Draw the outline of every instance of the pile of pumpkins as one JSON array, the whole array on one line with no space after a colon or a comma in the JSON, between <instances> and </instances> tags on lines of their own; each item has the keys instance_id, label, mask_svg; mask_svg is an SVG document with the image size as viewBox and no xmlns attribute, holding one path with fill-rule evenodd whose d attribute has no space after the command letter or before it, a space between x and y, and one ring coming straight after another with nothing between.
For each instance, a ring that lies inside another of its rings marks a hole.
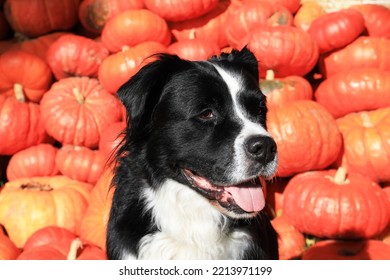
<instances>
[{"instance_id":1,"label":"pile of pumpkins","mask_svg":"<svg viewBox=\"0 0 390 280\"><path fill-rule=\"evenodd\" d=\"M120 142L120 133L125 126L126 112L114 93L146 63L153 61L152 54L166 52L191 60L200 60L246 46L253 51L259 62L260 88L267 97L268 110L267 125L278 146L279 164L276 176L268 182L266 209L279 236L280 259L390 259L390 8L374 4L358 4L330 12L316 1L284 0L191 0L0 0L0 259L105 259L105 230L113 192L110 188L112 152Z\"/></svg>"}]
</instances>

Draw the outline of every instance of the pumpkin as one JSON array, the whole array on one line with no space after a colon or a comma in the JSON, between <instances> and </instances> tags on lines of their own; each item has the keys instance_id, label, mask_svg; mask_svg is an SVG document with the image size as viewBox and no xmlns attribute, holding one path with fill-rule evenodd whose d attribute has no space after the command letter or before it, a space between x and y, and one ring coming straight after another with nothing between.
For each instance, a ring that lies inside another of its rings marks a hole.
<instances>
[{"instance_id":1,"label":"pumpkin","mask_svg":"<svg viewBox=\"0 0 390 280\"><path fill-rule=\"evenodd\" d=\"M143 0L85 0L80 3L79 9L79 18L82 25L86 30L95 34L100 34L107 20L119 13L127 10L134 9L141 9L144 7Z\"/></svg>"},{"instance_id":2,"label":"pumpkin","mask_svg":"<svg viewBox=\"0 0 390 280\"><path fill-rule=\"evenodd\" d=\"M66 251L70 247L73 240L77 238L76 234L75 234L67 229L61 227L55 226L47 226L39 229L29 236L24 245L23 250L28 251L36 247L37 247L53 243L57 243L56 244L60 250Z\"/></svg>"},{"instance_id":3,"label":"pumpkin","mask_svg":"<svg viewBox=\"0 0 390 280\"><path fill-rule=\"evenodd\" d=\"M390 71L385 71L373 68L359 68L332 75L321 83L315 92L315 100L322 105L336 118L342 117L348 113L369 110L373 110L385 107L390 106Z\"/></svg>"},{"instance_id":4,"label":"pumpkin","mask_svg":"<svg viewBox=\"0 0 390 280\"><path fill-rule=\"evenodd\" d=\"M74 233L64 228L53 226L49 226L38 230L31 235L26 242L23 248L23 253L19 256L19 260L23 259L26 260L30 259L51 260L49 259L60 260L88 259L90 260L97 259L103 260L107 258L103 251L95 246L81 241Z\"/></svg>"},{"instance_id":5,"label":"pumpkin","mask_svg":"<svg viewBox=\"0 0 390 280\"><path fill-rule=\"evenodd\" d=\"M335 12L329 13L319 17L312 22L308 31L308 32L315 40L319 48L320 53L323 53L346 46L358 37L363 31L365 27L364 23L364 19L361 13L355 10L346 9Z\"/></svg>"},{"instance_id":6,"label":"pumpkin","mask_svg":"<svg viewBox=\"0 0 390 280\"><path fill-rule=\"evenodd\" d=\"M206 60L215 55L219 54L220 50L217 44L201 39L188 39L186 40L182 40L178 42L173 43L167 48L167 52L169 53L178 55L180 58L193 61L200 60Z\"/></svg>"},{"instance_id":7,"label":"pumpkin","mask_svg":"<svg viewBox=\"0 0 390 280\"><path fill-rule=\"evenodd\" d=\"M122 121L121 122L117 122L103 129L101 137L99 143L99 150L106 160L107 161L109 161L120 144L122 140L124 135L122 133L126 127L126 122Z\"/></svg>"},{"instance_id":8,"label":"pumpkin","mask_svg":"<svg viewBox=\"0 0 390 280\"><path fill-rule=\"evenodd\" d=\"M283 6L264 1L247 1L229 13L225 28L226 36L230 45L234 47L237 47L242 39L246 37L253 31L260 27L265 26L292 25L293 17L291 13Z\"/></svg>"},{"instance_id":9,"label":"pumpkin","mask_svg":"<svg viewBox=\"0 0 390 280\"><path fill-rule=\"evenodd\" d=\"M320 241L305 251L302 257L303 260L390 260L390 246L378 240L345 241L331 240L323 240L325 241Z\"/></svg>"},{"instance_id":10,"label":"pumpkin","mask_svg":"<svg viewBox=\"0 0 390 280\"><path fill-rule=\"evenodd\" d=\"M355 172L360 173L368 177L377 182L383 182L390 181L390 173L388 172L390 163L390 108L384 108L373 111L365 111L357 113L351 113L337 120L337 124L342 134L344 143L343 148L340 153L340 158L338 164L345 167L351 172Z\"/></svg>"},{"instance_id":11,"label":"pumpkin","mask_svg":"<svg viewBox=\"0 0 390 280\"><path fill-rule=\"evenodd\" d=\"M101 248L106 251L106 230L110 212L114 190L115 189L111 187L111 183L113 176L112 166L108 166L107 168L99 179L91 193L91 197L89 205L87 210L82 221L80 229L80 237L84 240Z\"/></svg>"},{"instance_id":12,"label":"pumpkin","mask_svg":"<svg viewBox=\"0 0 390 280\"><path fill-rule=\"evenodd\" d=\"M228 13L236 6L229 0L223 0L219 1L217 7L210 12L200 17L189 20L182 21L178 22L173 22L169 23L169 27L175 39L178 41L194 38L199 38L207 41L216 43L220 48L224 47L228 45L228 43L225 32L225 27L227 23Z\"/></svg>"},{"instance_id":13,"label":"pumpkin","mask_svg":"<svg viewBox=\"0 0 390 280\"><path fill-rule=\"evenodd\" d=\"M247 37L242 39L239 45L240 49L247 45L250 50L254 53L259 62L259 72L261 77L265 77L266 70L273 70L276 77L284 77L294 75L302 76L310 72L316 64L318 59L319 53L317 45L310 35L298 28L290 26L275 26L271 27L261 27L251 32Z\"/></svg>"},{"instance_id":14,"label":"pumpkin","mask_svg":"<svg viewBox=\"0 0 390 280\"><path fill-rule=\"evenodd\" d=\"M294 16L293 22L294 26L295 26L303 30L303 31L307 31L310 27L311 23L316 19L326 14L325 10L321 7L321 5L314 1L313 2L309 1L303 3Z\"/></svg>"},{"instance_id":15,"label":"pumpkin","mask_svg":"<svg viewBox=\"0 0 390 280\"><path fill-rule=\"evenodd\" d=\"M19 250L12 241L4 234L3 235L2 231L0 227L0 260L15 260L21 252Z\"/></svg>"},{"instance_id":16,"label":"pumpkin","mask_svg":"<svg viewBox=\"0 0 390 280\"><path fill-rule=\"evenodd\" d=\"M319 104L310 100L300 100L284 104L268 111L267 126L270 134L273 136L278 148L278 159L279 165L276 176L285 177L291 176L297 173L315 169L322 169L330 165L337 159L342 143L342 139L335 120L327 110Z\"/></svg>"},{"instance_id":17,"label":"pumpkin","mask_svg":"<svg viewBox=\"0 0 390 280\"><path fill-rule=\"evenodd\" d=\"M344 72L354 69L361 68L375 68L387 71L390 71L390 52L388 51L390 48L390 39L361 36L347 46L339 50L332 52L325 56L321 57L319 63L321 72L324 76L328 77L337 73Z\"/></svg>"},{"instance_id":18,"label":"pumpkin","mask_svg":"<svg viewBox=\"0 0 390 280\"><path fill-rule=\"evenodd\" d=\"M50 141L50 138L46 132L43 121L41 117L40 106L37 104L30 102L26 102L23 92L17 88L15 92L16 97L7 97L4 95L0 94L0 155L10 155L34 145Z\"/></svg>"},{"instance_id":19,"label":"pumpkin","mask_svg":"<svg viewBox=\"0 0 390 280\"><path fill-rule=\"evenodd\" d=\"M17 247L22 248L29 236L37 230L46 226L55 225L65 228L77 234L79 231L81 221L87 208L91 190L93 185L73 180L65 176L53 176L49 177L41 177L23 178L12 181L5 184L0 193L0 223L3 224L9 235Z\"/></svg>"},{"instance_id":20,"label":"pumpkin","mask_svg":"<svg viewBox=\"0 0 390 280\"><path fill-rule=\"evenodd\" d=\"M131 48L127 47L122 48L122 51L107 57L100 66L98 76L99 80L105 89L112 93L114 93L126 82L145 64L152 61L154 58L150 57L154 54L166 52L166 47L160 43L154 42L145 42Z\"/></svg>"},{"instance_id":21,"label":"pumpkin","mask_svg":"<svg viewBox=\"0 0 390 280\"><path fill-rule=\"evenodd\" d=\"M326 238L350 239L371 238L379 234L385 229L389 222L389 203L386 195L379 185L368 178L356 173L347 173L346 168L340 167L337 171L333 169L307 172L296 175L290 180L285 189L283 195L283 214L299 231L319 237Z\"/></svg>"},{"instance_id":22,"label":"pumpkin","mask_svg":"<svg viewBox=\"0 0 390 280\"><path fill-rule=\"evenodd\" d=\"M101 38L104 45L113 53L120 51L125 46L132 47L144 42L151 41L158 42L166 46L168 46L171 40L171 34L168 28L166 21L154 13L148 10L141 9L139 10L130 10L120 13L109 20L107 22L102 31Z\"/></svg>"},{"instance_id":23,"label":"pumpkin","mask_svg":"<svg viewBox=\"0 0 390 280\"><path fill-rule=\"evenodd\" d=\"M145 6L151 11L157 14L163 18L168 21L181 21L199 17L209 12L215 8L218 4L218 0L194 0L190 1L172 0L144 0Z\"/></svg>"},{"instance_id":24,"label":"pumpkin","mask_svg":"<svg viewBox=\"0 0 390 280\"><path fill-rule=\"evenodd\" d=\"M299 8L301 4L301 1L299 0L275 0L271 2L275 3L280 4L286 7L292 14L296 13ZM244 1L248 1L248 0L244 0ZM261 0L259 1L263 1L265 0ZM251 0L249 0L249 1L253 1Z\"/></svg>"},{"instance_id":25,"label":"pumpkin","mask_svg":"<svg viewBox=\"0 0 390 280\"><path fill-rule=\"evenodd\" d=\"M356 10L360 12L363 16L365 21L365 27L367 32L369 36L376 37L382 37L390 39L390 23L388 19L390 18L390 9L382 5L373 3L369 4L360 4L351 6L350 9Z\"/></svg>"},{"instance_id":26,"label":"pumpkin","mask_svg":"<svg viewBox=\"0 0 390 280\"><path fill-rule=\"evenodd\" d=\"M276 232L278 236L278 243L279 259L282 260L294 259L299 257L303 252L305 248L305 239L304 235L300 232L282 215L275 218L271 221L271 223Z\"/></svg>"},{"instance_id":27,"label":"pumpkin","mask_svg":"<svg viewBox=\"0 0 390 280\"><path fill-rule=\"evenodd\" d=\"M46 34L56 30L67 30L73 27L78 22L78 9L80 0L7 0L4 4L4 9L5 15L13 30L30 37L36 37L40 35Z\"/></svg>"},{"instance_id":28,"label":"pumpkin","mask_svg":"<svg viewBox=\"0 0 390 280\"><path fill-rule=\"evenodd\" d=\"M45 95L41 102L42 117L44 121L47 132L55 139L63 144L69 144L85 146L91 148L96 148L98 145L102 129L106 126L114 122L121 120L121 114L120 103L118 99L103 88L97 79L85 77L71 77L62 79L53 84L51 88Z\"/></svg>"},{"instance_id":29,"label":"pumpkin","mask_svg":"<svg viewBox=\"0 0 390 280\"><path fill-rule=\"evenodd\" d=\"M64 251L63 244L55 242L32 248L33 249L23 251L17 259L20 260L85 260L106 260L107 258L105 252L95 246L83 243L80 239L76 238L71 243Z\"/></svg>"},{"instance_id":30,"label":"pumpkin","mask_svg":"<svg viewBox=\"0 0 390 280\"><path fill-rule=\"evenodd\" d=\"M109 51L100 43L88 38L81 36L72 34L68 34L62 36L53 43L52 43L47 52L47 60L49 65L57 80L68 77L75 76L80 76L97 77L99 67L102 61L109 55Z\"/></svg>"},{"instance_id":31,"label":"pumpkin","mask_svg":"<svg viewBox=\"0 0 390 280\"><path fill-rule=\"evenodd\" d=\"M23 51L13 50L2 54L0 57L0 95L13 96L15 95L15 90L21 90L28 101L39 102L44 94L49 88L52 82L52 75L49 67L43 60L36 56Z\"/></svg>"},{"instance_id":32,"label":"pumpkin","mask_svg":"<svg viewBox=\"0 0 390 280\"><path fill-rule=\"evenodd\" d=\"M106 159L100 151L96 150L92 150L86 147L69 145L63 145L59 150L56 156L55 160L56 164L63 175L65 175L72 179L93 184L95 184L101 175L105 167Z\"/></svg>"},{"instance_id":33,"label":"pumpkin","mask_svg":"<svg viewBox=\"0 0 390 280\"><path fill-rule=\"evenodd\" d=\"M58 175L60 173L55 162L55 160L58 149L50 144L38 144L18 152L13 155L10 160L6 170L8 180L11 181L21 178L27 177L48 176Z\"/></svg>"},{"instance_id":34,"label":"pumpkin","mask_svg":"<svg viewBox=\"0 0 390 280\"><path fill-rule=\"evenodd\" d=\"M47 34L34 38L30 38L23 36L19 34L16 34L17 40L9 49L16 50L21 50L37 56L48 63L47 58L47 51L51 44L59 38L64 35L69 33L63 32L52 32L54 33Z\"/></svg>"},{"instance_id":35,"label":"pumpkin","mask_svg":"<svg viewBox=\"0 0 390 280\"><path fill-rule=\"evenodd\" d=\"M299 76L290 76L283 78L279 78L275 79L273 70L268 70L265 79L260 80L260 88L263 94L267 95L267 107L270 109L277 106L293 101L306 99L311 100L313 97L313 91L311 86L309 82L305 79Z\"/></svg>"}]
</instances>

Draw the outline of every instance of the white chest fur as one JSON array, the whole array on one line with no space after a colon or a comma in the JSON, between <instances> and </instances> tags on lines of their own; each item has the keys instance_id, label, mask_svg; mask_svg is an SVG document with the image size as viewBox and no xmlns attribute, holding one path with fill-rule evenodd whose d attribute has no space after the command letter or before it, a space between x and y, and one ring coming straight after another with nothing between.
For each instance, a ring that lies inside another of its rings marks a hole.
<instances>
[{"instance_id":1,"label":"white chest fur","mask_svg":"<svg viewBox=\"0 0 390 280\"><path fill-rule=\"evenodd\" d=\"M150 210L152 211L154 220L160 231L143 237L140 242L139 253L138 259L239 259L251 241L249 236L246 232L237 230L232 232L225 231L226 220L222 214L216 209L204 198L193 190L173 180L167 180L161 187L159 191L155 192L150 189L145 190L144 197ZM132 256L126 256L132 258Z\"/></svg>"}]
</instances>

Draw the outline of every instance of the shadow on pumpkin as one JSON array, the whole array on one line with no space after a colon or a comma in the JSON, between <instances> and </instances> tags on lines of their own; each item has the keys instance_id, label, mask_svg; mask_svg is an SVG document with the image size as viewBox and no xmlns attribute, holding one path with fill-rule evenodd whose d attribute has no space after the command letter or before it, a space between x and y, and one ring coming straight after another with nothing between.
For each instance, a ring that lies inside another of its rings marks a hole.
<instances>
[{"instance_id":1,"label":"shadow on pumpkin","mask_svg":"<svg viewBox=\"0 0 390 280\"><path fill-rule=\"evenodd\" d=\"M329 240L325 240L319 241L305 251L302 256L302 260L390 260L390 245L386 244L379 240L370 239L356 240L335 240L331 239ZM358 235L355 233L351 233L351 235Z\"/></svg>"}]
</instances>

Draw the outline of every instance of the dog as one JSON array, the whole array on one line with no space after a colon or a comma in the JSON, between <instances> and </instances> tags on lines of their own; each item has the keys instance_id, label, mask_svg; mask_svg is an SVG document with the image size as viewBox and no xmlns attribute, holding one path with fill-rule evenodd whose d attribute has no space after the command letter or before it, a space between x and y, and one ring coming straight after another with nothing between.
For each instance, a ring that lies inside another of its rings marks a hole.
<instances>
[{"instance_id":1,"label":"dog","mask_svg":"<svg viewBox=\"0 0 390 280\"><path fill-rule=\"evenodd\" d=\"M109 259L203 259L278 259L277 236L264 210L265 200L263 191L265 179L274 176L277 166L277 148L275 142L266 129L266 98L259 89L257 60L251 51L246 48L222 54L203 61L186 61L174 55L159 54L157 59L142 68L118 90L117 95L126 108L128 118L123 140L116 154L116 165L112 184L115 190L107 228L107 252Z\"/></svg>"}]
</instances>

